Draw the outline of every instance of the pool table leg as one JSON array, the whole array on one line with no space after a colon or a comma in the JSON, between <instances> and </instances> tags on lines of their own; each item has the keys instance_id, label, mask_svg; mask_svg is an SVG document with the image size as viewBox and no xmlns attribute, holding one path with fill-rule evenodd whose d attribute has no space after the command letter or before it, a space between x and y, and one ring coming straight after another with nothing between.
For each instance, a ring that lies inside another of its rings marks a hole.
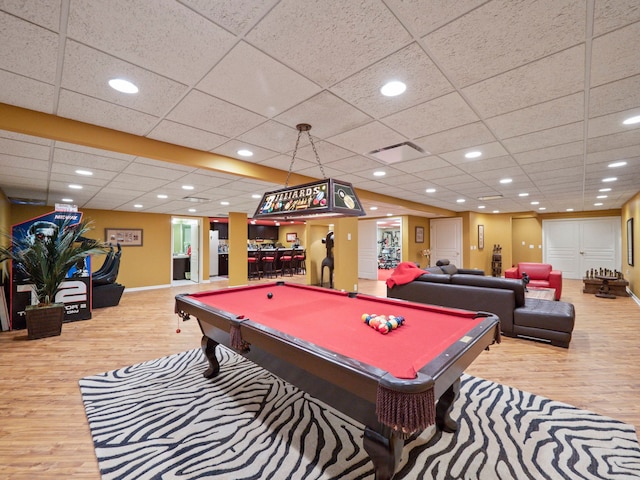
<instances>
[{"instance_id":1,"label":"pool table leg","mask_svg":"<svg viewBox=\"0 0 640 480\"><path fill-rule=\"evenodd\" d=\"M209 379L217 376L220 370L220 365L216 356L215 352L218 342L211 339L206 336L202 336L201 345L202 350L210 365L208 369L204 372L203 376Z\"/></svg>"},{"instance_id":2,"label":"pool table leg","mask_svg":"<svg viewBox=\"0 0 640 480\"><path fill-rule=\"evenodd\" d=\"M364 431L363 446L374 464L375 480L388 480L392 479L400 459L404 444L404 440L391 433L384 435L375 431L367 426Z\"/></svg>"},{"instance_id":3,"label":"pool table leg","mask_svg":"<svg viewBox=\"0 0 640 480\"><path fill-rule=\"evenodd\" d=\"M439 430L450 433L457 431L458 427L457 423L450 415L453 408L453 404L459 393L460 389L460 378L458 378L453 383L441 396L436 406L436 425Z\"/></svg>"}]
</instances>

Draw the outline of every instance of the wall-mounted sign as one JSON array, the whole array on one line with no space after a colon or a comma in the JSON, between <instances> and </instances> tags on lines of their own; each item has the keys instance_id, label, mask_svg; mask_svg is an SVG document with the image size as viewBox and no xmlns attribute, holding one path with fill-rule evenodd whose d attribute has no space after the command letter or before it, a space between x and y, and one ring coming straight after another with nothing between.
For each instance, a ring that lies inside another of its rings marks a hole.
<instances>
[{"instance_id":1,"label":"wall-mounted sign","mask_svg":"<svg viewBox=\"0 0 640 480\"><path fill-rule=\"evenodd\" d=\"M363 216L365 213L354 189L351 184L332 179L326 179L315 182L265 193L255 213L253 218L285 219L303 217L313 218L317 217L342 216Z\"/></svg>"}]
</instances>

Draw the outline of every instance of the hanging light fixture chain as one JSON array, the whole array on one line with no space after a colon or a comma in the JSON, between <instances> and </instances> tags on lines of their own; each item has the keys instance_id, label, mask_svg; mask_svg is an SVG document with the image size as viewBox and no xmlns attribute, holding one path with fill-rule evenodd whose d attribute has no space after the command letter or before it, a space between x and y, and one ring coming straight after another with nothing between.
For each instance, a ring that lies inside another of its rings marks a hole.
<instances>
[{"instance_id":1,"label":"hanging light fixture chain","mask_svg":"<svg viewBox=\"0 0 640 480\"><path fill-rule=\"evenodd\" d=\"M295 146L290 164L288 172L284 186L288 188L289 181L292 171L293 166L296 156L299 144L300 138L301 135L303 130L298 125L298 134Z\"/></svg>"},{"instance_id":2,"label":"hanging light fixture chain","mask_svg":"<svg viewBox=\"0 0 640 480\"><path fill-rule=\"evenodd\" d=\"M316 147L308 130L307 129L307 134L308 134L311 145L321 172L323 179L326 179L327 177L325 173L318 154Z\"/></svg>"}]
</instances>

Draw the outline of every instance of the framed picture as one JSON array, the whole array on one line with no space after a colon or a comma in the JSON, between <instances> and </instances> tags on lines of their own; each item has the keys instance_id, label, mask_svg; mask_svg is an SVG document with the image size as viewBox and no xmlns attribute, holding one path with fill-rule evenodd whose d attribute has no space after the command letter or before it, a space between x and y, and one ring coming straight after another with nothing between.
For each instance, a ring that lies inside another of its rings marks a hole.
<instances>
[{"instance_id":1,"label":"framed picture","mask_svg":"<svg viewBox=\"0 0 640 480\"><path fill-rule=\"evenodd\" d=\"M633 222L633 218L627 219L627 249L628 265L633 266L634 264L633 253L634 255L634 245Z\"/></svg>"},{"instance_id":2,"label":"framed picture","mask_svg":"<svg viewBox=\"0 0 640 480\"><path fill-rule=\"evenodd\" d=\"M118 243L123 246L143 246L143 230L141 229L105 228L105 240L107 243L114 244Z\"/></svg>"},{"instance_id":3,"label":"framed picture","mask_svg":"<svg viewBox=\"0 0 640 480\"><path fill-rule=\"evenodd\" d=\"M478 225L478 249L483 249L484 247L484 225Z\"/></svg>"},{"instance_id":4,"label":"framed picture","mask_svg":"<svg viewBox=\"0 0 640 480\"><path fill-rule=\"evenodd\" d=\"M289 242L295 242L297 239L297 233L295 232L291 232L293 233L287 233L286 236L286 241Z\"/></svg>"},{"instance_id":5,"label":"framed picture","mask_svg":"<svg viewBox=\"0 0 640 480\"><path fill-rule=\"evenodd\" d=\"M424 227L420 226L416 226L415 229L415 242L418 243L424 243Z\"/></svg>"}]
</instances>

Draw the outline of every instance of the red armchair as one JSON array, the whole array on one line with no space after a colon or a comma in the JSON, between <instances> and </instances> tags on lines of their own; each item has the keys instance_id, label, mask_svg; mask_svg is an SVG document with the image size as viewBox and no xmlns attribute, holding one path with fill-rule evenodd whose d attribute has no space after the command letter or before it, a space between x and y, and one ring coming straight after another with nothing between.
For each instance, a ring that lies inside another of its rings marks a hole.
<instances>
[{"instance_id":1,"label":"red armchair","mask_svg":"<svg viewBox=\"0 0 640 480\"><path fill-rule=\"evenodd\" d=\"M555 289L555 300L560 300L562 289L562 272L557 270L553 270L551 264L524 262L520 262L517 266L505 270L505 278L521 279L523 271L528 274L530 280L528 286L535 287L551 288Z\"/></svg>"}]
</instances>

